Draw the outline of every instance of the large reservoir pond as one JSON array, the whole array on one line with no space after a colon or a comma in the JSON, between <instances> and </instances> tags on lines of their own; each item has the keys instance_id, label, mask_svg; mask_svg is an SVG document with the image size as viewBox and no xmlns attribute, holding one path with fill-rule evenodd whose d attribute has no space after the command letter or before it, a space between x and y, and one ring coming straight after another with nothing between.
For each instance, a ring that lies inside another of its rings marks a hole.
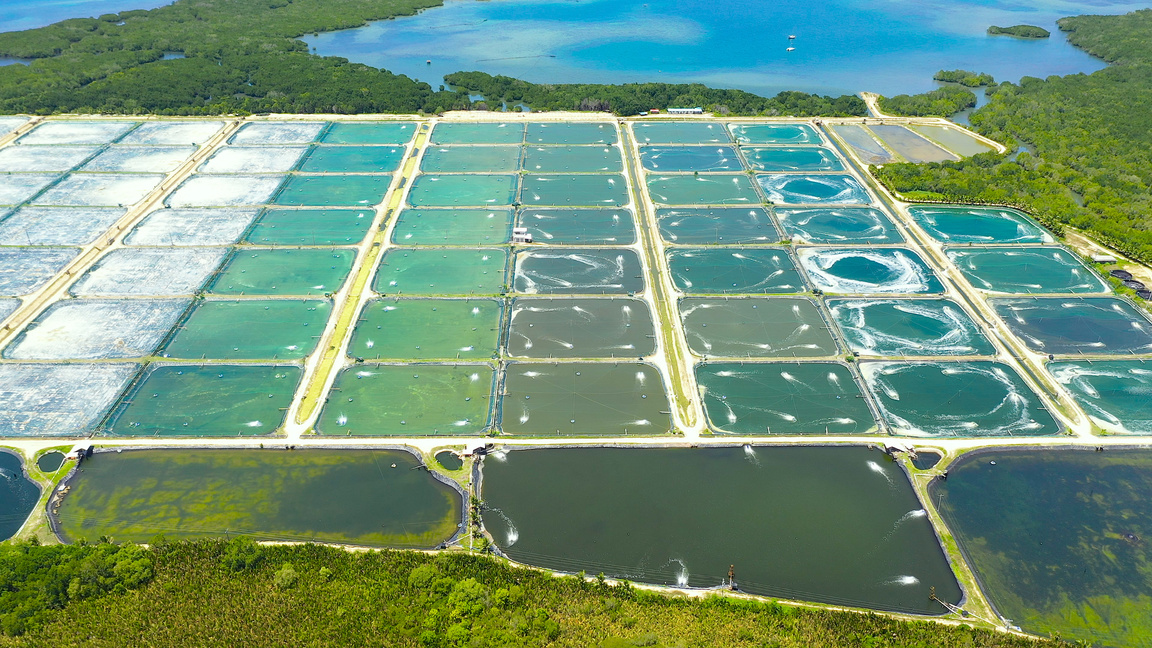
<instances>
[{"instance_id":1,"label":"large reservoir pond","mask_svg":"<svg viewBox=\"0 0 1152 648\"><path fill-rule=\"evenodd\" d=\"M1152 539L1152 451L1047 450L981 452L964 457L950 468L948 480L935 483L931 494L977 573L985 591L1000 614L1030 633L1046 636L1053 632L1068 640L1084 640L1101 647L1152 647L1152 563L1149 544Z\"/></svg>"},{"instance_id":2,"label":"large reservoir pond","mask_svg":"<svg viewBox=\"0 0 1152 648\"><path fill-rule=\"evenodd\" d=\"M259 540L320 541L376 546L429 548L453 538L461 520L462 497L457 490L435 479L409 452L380 450L143 450L118 453L99 453L84 462L59 510L59 529L66 541L93 540L105 535L117 541L146 542L161 532L171 539L247 535Z\"/></svg>"},{"instance_id":3,"label":"large reservoir pond","mask_svg":"<svg viewBox=\"0 0 1152 648\"><path fill-rule=\"evenodd\" d=\"M568 572L584 571L649 583L707 588L721 586L733 564L740 589L750 593L922 614L941 614L944 608L928 599L931 586L942 600L957 604L962 594L921 506L900 467L880 453L860 447L737 448L697 449L559 449L514 451L484 460L483 522L501 550L516 561Z\"/></svg>"},{"instance_id":4,"label":"large reservoir pond","mask_svg":"<svg viewBox=\"0 0 1152 648\"><path fill-rule=\"evenodd\" d=\"M40 488L25 475L24 468L20 457L10 452L0 450L0 541L6 540L16 534L35 506L40 496Z\"/></svg>"}]
</instances>

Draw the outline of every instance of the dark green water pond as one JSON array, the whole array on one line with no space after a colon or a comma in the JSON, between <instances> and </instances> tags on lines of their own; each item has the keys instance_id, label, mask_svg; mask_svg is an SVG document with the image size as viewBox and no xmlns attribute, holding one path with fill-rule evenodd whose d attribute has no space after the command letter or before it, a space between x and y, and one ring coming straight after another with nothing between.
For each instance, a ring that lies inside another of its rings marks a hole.
<instances>
[{"instance_id":1,"label":"dark green water pond","mask_svg":"<svg viewBox=\"0 0 1152 648\"><path fill-rule=\"evenodd\" d=\"M1111 433L1152 435L1152 364L1142 360L1120 360L1098 361L1054 362L1048 363L1046 368L1059 383L1067 389L1095 423Z\"/></svg>"},{"instance_id":2,"label":"dark green water pond","mask_svg":"<svg viewBox=\"0 0 1152 648\"><path fill-rule=\"evenodd\" d=\"M1152 325L1130 302L1110 297L1090 297L1081 299L1043 298L993 299L990 303L1011 331L1023 340L1026 345L1038 352L1058 355L1083 353L1090 354L1114 354L1147 353L1152 349Z\"/></svg>"},{"instance_id":3,"label":"dark green water pond","mask_svg":"<svg viewBox=\"0 0 1152 648\"><path fill-rule=\"evenodd\" d=\"M679 308L686 339L692 352L699 356L726 357L803 357L836 355L838 348L816 305L810 299L800 298L689 298L680 300Z\"/></svg>"},{"instance_id":4,"label":"dark green water pond","mask_svg":"<svg viewBox=\"0 0 1152 648\"><path fill-rule=\"evenodd\" d=\"M929 492L981 580L984 590L1000 614L1026 631L1045 636L1053 632L1068 640L1083 640L1098 646L1135 648L1152 646L1152 483L1152 451L1108 450L1037 449L982 452L967 455L950 466L948 480L935 482Z\"/></svg>"},{"instance_id":5,"label":"dark green water pond","mask_svg":"<svg viewBox=\"0 0 1152 648\"><path fill-rule=\"evenodd\" d=\"M37 460L37 467L41 472L48 473L52 473L58 470L63 463L65 456L62 452L54 451L42 454Z\"/></svg>"},{"instance_id":6,"label":"dark green water pond","mask_svg":"<svg viewBox=\"0 0 1152 648\"><path fill-rule=\"evenodd\" d=\"M514 282L515 291L522 293L535 294L624 294L644 291L645 283L639 258L634 250L621 249L554 248L533 250L517 255Z\"/></svg>"},{"instance_id":7,"label":"dark green water pond","mask_svg":"<svg viewBox=\"0 0 1152 648\"><path fill-rule=\"evenodd\" d=\"M560 245L630 245L636 241L636 232L632 213L626 209L525 209L518 215L518 226L526 228L537 243Z\"/></svg>"},{"instance_id":8,"label":"dark green water pond","mask_svg":"<svg viewBox=\"0 0 1152 648\"><path fill-rule=\"evenodd\" d=\"M514 451L484 459L484 524L502 550L514 560L561 571L597 573L643 582L692 587L718 587L733 564L740 590L756 594L923 614L941 614L945 609L927 598L932 586L940 598L956 604L961 592L919 502L900 467L876 452L860 447L816 448L811 447L747 448L675 449L567 449Z\"/></svg>"},{"instance_id":9,"label":"dark green water pond","mask_svg":"<svg viewBox=\"0 0 1152 648\"><path fill-rule=\"evenodd\" d=\"M696 375L701 395L710 426L715 432L742 435L807 435L870 434L876 431L875 421L862 392L850 370L842 364L818 362L794 363L763 363L710 362L696 365Z\"/></svg>"},{"instance_id":10,"label":"dark green water pond","mask_svg":"<svg viewBox=\"0 0 1152 648\"><path fill-rule=\"evenodd\" d=\"M716 208L683 208L659 209L656 213L659 230L665 241L688 245L731 244L776 244L780 239L780 235L766 211L760 207L746 208Z\"/></svg>"},{"instance_id":11,"label":"dark green water pond","mask_svg":"<svg viewBox=\"0 0 1152 648\"><path fill-rule=\"evenodd\" d=\"M629 298L517 298L512 302L509 331L506 342L509 355L514 357L561 358L636 357L647 356L655 352L655 332L649 306L641 300Z\"/></svg>"},{"instance_id":12,"label":"dark green water pond","mask_svg":"<svg viewBox=\"0 0 1152 648\"><path fill-rule=\"evenodd\" d=\"M94 540L105 535L117 541L147 542L160 532L170 539L247 535L260 540L311 540L388 547L433 547L454 537L461 519L462 499L458 491L431 476L410 452L385 450L147 450L97 454L85 461L58 513L62 535L69 541Z\"/></svg>"},{"instance_id":13,"label":"dark green water pond","mask_svg":"<svg viewBox=\"0 0 1152 648\"><path fill-rule=\"evenodd\" d=\"M0 541L6 540L16 534L35 506L40 496L40 487L26 477L21 458L15 454L7 451L0 451Z\"/></svg>"},{"instance_id":14,"label":"dark green water pond","mask_svg":"<svg viewBox=\"0 0 1152 648\"><path fill-rule=\"evenodd\" d=\"M805 290L805 285L789 254L781 249L751 248L677 248L668 252L668 263L674 284L677 289L687 294L768 294L797 293Z\"/></svg>"}]
</instances>

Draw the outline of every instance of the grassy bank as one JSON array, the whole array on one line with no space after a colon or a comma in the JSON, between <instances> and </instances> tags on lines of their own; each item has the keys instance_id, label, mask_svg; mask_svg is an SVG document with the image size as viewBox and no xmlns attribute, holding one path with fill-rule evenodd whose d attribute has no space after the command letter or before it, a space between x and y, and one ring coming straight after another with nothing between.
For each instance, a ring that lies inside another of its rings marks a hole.
<instances>
[{"instance_id":1,"label":"grassy bank","mask_svg":"<svg viewBox=\"0 0 1152 648\"><path fill-rule=\"evenodd\" d=\"M160 544L144 556L135 553L122 581L68 601L20 636L0 636L0 646L241 646L338 646L361 645L412 646L762 646L795 647L892 646L932 648L971 647L1043 647L1063 644L926 621L903 621L880 615L798 608L775 603L719 598L695 599L658 595L627 587L553 576L508 566L494 559L461 553L373 552L352 553L315 545L260 547L239 541Z\"/></svg>"}]
</instances>

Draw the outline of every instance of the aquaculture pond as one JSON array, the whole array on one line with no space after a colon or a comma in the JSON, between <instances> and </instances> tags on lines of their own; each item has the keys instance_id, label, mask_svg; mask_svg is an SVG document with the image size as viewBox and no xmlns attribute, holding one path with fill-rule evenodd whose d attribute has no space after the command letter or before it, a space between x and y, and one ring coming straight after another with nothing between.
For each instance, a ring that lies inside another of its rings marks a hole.
<instances>
[{"instance_id":1,"label":"aquaculture pond","mask_svg":"<svg viewBox=\"0 0 1152 648\"><path fill-rule=\"evenodd\" d=\"M4 541L16 534L36 505L40 496L40 487L26 476L22 460L19 456L11 452L0 450L0 541Z\"/></svg>"},{"instance_id":2,"label":"aquaculture pond","mask_svg":"<svg viewBox=\"0 0 1152 648\"><path fill-rule=\"evenodd\" d=\"M476 173L480 172L497 173L511 173L519 170L522 146L449 146L447 147L428 147L421 158L421 171L433 173Z\"/></svg>"},{"instance_id":3,"label":"aquaculture pond","mask_svg":"<svg viewBox=\"0 0 1152 648\"><path fill-rule=\"evenodd\" d=\"M83 470L70 480L71 491L63 500L57 517L59 534L67 541L94 540L105 535L117 541L147 542L160 533L169 539L248 536L258 540L315 541L391 547L431 548L454 537L461 521L462 497L457 490L432 476L412 453L392 450L245 450L181 449L97 453L83 462Z\"/></svg>"},{"instance_id":4,"label":"aquaculture pond","mask_svg":"<svg viewBox=\"0 0 1152 648\"><path fill-rule=\"evenodd\" d=\"M65 459L65 455L61 452L57 451L43 453L37 460L37 467L41 472L48 473L52 473L58 470L62 465Z\"/></svg>"},{"instance_id":5,"label":"aquaculture pond","mask_svg":"<svg viewBox=\"0 0 1152 648\"><path fill-rule=\"evenodd\" d=\"M508 354L515 357L554 358L641 357L655 353L655 334L652 317L648 305L641 300L629 298L540 298L520 297L512 302L507 341Z\"/></svg>"},{"instance_id":6,"label":"aquaculture pond","mask_svg":"<svg viewBox=\"0 0 1152 648\"><path fill-rule=\"evenodd\" d=\"M812 126L805 124L729 124L729 129L734 140L741 144L759 145L768 144L822 144L823 140L819 134Z\"/></svg>"},{"instance_id":7,"label":"aquaculture pond","mask_svg":"<svg viewBox=\"0 0 1152 648\"><path fill-rule=\"evenodd\" d=\"M639 435L648 436L666 434L671 426L669 407L659 371L651 365L634 363L512 363L507 366L501 410L501 428L505 434L549 436L608 436Z\"/></svg>"},{"instance_id":8,"label":"aquaculture pond","mask_svg":"<svg viewBox=\"0 0 1152 648\"><path fill-rule=\"evenodd\" d=\"M369 301L363 308L348 347L348 355L357 358L390 359L454 359L477 360L488 359L496 353L500 334L501 303L491 299L380 299Z\"/></svg>"},{"instance_id":9,"label":"aquaculture pond","mask_svg":"<svg viewBox=\"0 0 1152 648\"><path fill-rule=\"evenodd\" d=\"M837 353L838 348L816 305L811 300L800 298L752 298L732 299L710 298L689 298L680 300L679 308L686 339L692 352L700 356L727 357L786 357L830 356Z\"/></svg>"},{"instance_id":10,"label":"aquaculture pond","mask_svg":"<svg viewBox=\"0 0 1152 648\"><path fill-rule=\"evenodd\" d=\"M864 395L848 367L837 363L750 363L708 362L696 365L696 378L710 425L715 432L743 435L811 435L867 434L876 432L875 421Z\"/></svg>"},{"instance_id":11,"label":"aquaculture pond","mask_svg":"<svg viewBox=\"0 0 1152 648\"><path fill-rule=\"evenodd\" d=\"M666 205L758 205L761 200L748 176L744 175L707 174L705 175L677 175L649 176L647 183L649 193L654 203Z\"/></svg>"},{"instance_id":12,"label":"aquaculture pond","mask_svg":"<svg viewBox=\"0 0 1152 648\"><path fill-rule=\"evenodd\" d=\"M730 146L689 146L646 146L640 149L640 160L646 170L667 173L724 172L739 172L744 168L734 148Z\"/></svg>"},{"instance_id":13,"label":"aquaculture pond","mask_svg":"<svg viewBox=\"0 0 1152 648\"><path fill-rule=\"evenodd\" d=\"M963 247L946 249L948 258L974 287L988 292L1009 294L1076 293L1109 293L1109 286L1069 251L1061 247L998 247Z\"/></svg>"},{"instance_id":14,"label":"aquaculture pond","mask_svg":"<svg viewBox=\"0 0 1152 648\"><path fill-rule=\"evenodd\" d=\"M943 614L945 608L927 598L932 587L942 600L956 604L962 595L925 513L901 468L882 454L862 447L746 447L736 448L680 449L580 449L518 450L486 457L483 469L484 524L501 550L514 560L555 570L595 573L642 582L685 587L720 588L733 565L740 590L755 594L921 614Z\"/></svg>"},{"instance_id":15,"label":"aquaculture pond","mask_svg":"<svg viewBox=\"0 0 1152 648\"><path fill-rule=\"evenodd\" d=\"M264 212L246 236L244 241L257 245L307 245L316 246L339 245L352 245L361 241L372 224L375 214L373 210L327 209L320 210L306 209L271 209Z\"/></svg>"},{"instance_id":16,"label":"aquaculture pond","mask_svg":"<svg viewBox=\"0 0 1152 648\"><path fill-rule=\"evenodd\" d=\"M178 358L249 359L300 359L311 353L323 331L331 310L331 302L324 300L247 299L243 300L208 300L199 302L191 314L177 329L175 335L164 349L163 356Z\"/></svg>"},{"instance_id":17,"label":"aquaculture pond","mask_svg":"<svg viewBox=\"0 0 1152 648\"><path fill-rule=\"evenodd\" d=\"M517 256L514 283L516 292L532 294L620 294L644 291L645 283L639 258L634 250L628 249L544 248L521 253Z\"/></svg>"},{"instance_id":18,"label":"aquaculture pond","mask_svg":"<svg viewBox=\"0 0 1152 648\"><path fill-rule=\"evenodd\" d=\"M859 354L877 356L917 356L992 355L995 350L976 324L954 301L940 299L851 299L827 301L828 308L851 350Z\"/></svg>"},{"instance_id":19,"label":"aquaculture pond","mask_svg":"<svg viewBox=\"0 0 1152 648\"><path fill-rule=\"evenodd\" d=\"M750 168L758 171L777 172L798 172L843 171L844 167L838 156L830 149L818 147L784 148L780 147L762 148L745 147L740 150Z\"/></svg>"},{"instance_id":20,"label":"aquaculture pond","mask_svg":"<svg viewBox=\"0 0 1152 648\"><path fill-rule=\"evenodd\" d=\"M909 294L940 293L944 291L944 287L934 273L918 255L910 250L897 248L861 249L804 248L798 251L799 261L815 287L825 292L843 294Z\"/></svg>"},{"instance_id":21,"label":"aquaculture pond","mask_svg":"<svg viewBox=\"0 0 1152 648\"><path fill-rule=\"evenodd\" d=\"M1126 434L1152 434L1152 364L1141 360L1110 360L1106 361L1056 362L1048 363L1047 369L1057 381L1069 391L1096 425L1111 433Z\"/></svg>"},{"instance_id":22,"label":"aquaculture pond","mask_svg":"<svg viewBox=\"0 0 1152 648\"><path fill-rule=\"evenodd\" d=\"M868 127L890 148L910 162L932 162L957 161L959 157L945 150L918 134L900 125L876 125Z\"/></svg>"},{"instance_id":23,"label":"aquaculture pond","mask_svg":"<svg viewBox=\"0 0 1152 648\"><path fill-rule=\"evenodd\" d=\"M1016 210L1006 208L954 205L916 205L908 208L909 215L931 236L939 241L950 244L973 243L1050 243L1055 240L1048 232L1023 213Z\"/></svg>"},{"instance_id":24,"label":"aquaculture pond","mask_svg":"<svg viewBox=\"0 0 1152 648\"><path fill-rule=\"evenodd\" d=\"M631 212L625 209L526 209L520 213L517 220L518 226L526 228L533 237L534 242L558 245L629 245L635 243L636 235L634 220Z\"/></svg>"},{"instance_id":25,"label":"aquaculture pond","mask_svg":"<svg viewBox=\"0 0 1152 648\"><path fill-rule=\"evenodd\" d=\"M948 480L934 482L930 494L980 579L983 589L1001 615L1028 632L1045 636L1057 632L1061 638L1111 648L1152 646L1152 599L1152 557L1149 553L1149 540L1152 536L1152 452L1145 450L1109 450L1101 453L1076 449L994 450L968 454L949 467Z\"/></svg>"},{"instance_id":26,"label":"aquaculture pond","mask_svg":"<svg viewBox=\"0 0 1152 648\"><path fill-rule=\"evenodd\" d=\"M464 245L468 246L502 244L508 243L511 229L512 213L510 209L485 210L481 209L410 209L402 211L392 231L392 240L399 245Z\"/></svg>"},{"instance_id":27,"label":"aquaculture pond","mask_svg":"<svg viewBox=\"0 0 1152 648\"><path fill-rule=\"evenodd\" d=\"M675 288L687 294L753 294L796 293L805 291L805 284L788 253L781 249L755 248L675 248L668 252L668 263Z\"/></svg>"},{"instance_id":28,"label":"aquaculture pond","mask_svg":"<svg viewBox=\"0 0 1152 648\"><path fill-rule=\"evenodd\" d=\"M775 214L785 232L799 242L813 244L873 244L902 243L904 239L887 215L875 208L823 208L819 209L797 209L775 210Z\"/></svg>"},{"instance_id":29,"label":"aquaculture pond","mask_svg":"<svg viewBox=\"0 0 1152 648\"><path fill-rule=\"evenodd\" d=\"M844 140L854 151L857 156L866 164L885 164L896 160L895 156L881 145L869 131L864 126L844 124L846 125L834 125L830 126L833 132Z\"/></svg>"},{"instance_id":30,"label":"aquaculture pond","mask_svg":"<svg viewBox=\"0 0 1152 648\"><path fill-rule=\"evenodd\" d=\"M725 244L776 244L780 239L780 235L766 211L759 207L674 208L657 210L656 215L659 231L666 242L690 245Z\"/></svg>"},{"instance_id":31,"label":"aquaculture pond","mask_svg":"<svg viewBox=\"0 0 1152 648\"><path fill-rule=\"evenodd\" d=\"M1015 371L1006 365L989 361L960 362L860 362L860 370L892 432L901 435L931 437L1049 436L1060 433L1061 427Z\"/></svg>"},{"instance_id":32,"label":"aquaculture pond","mask_svg":"<svg viewBox=\"0 0 1152 648\"><path fill-rule=\"evenodd\" d=\"M853 176L836 174L802 175L778 174L756 175L757 181L770 202L776 204L828 204L865 205L871 203L871 198L865 189Z\"/></svg>"},{"instance_id":33,"label":"aquaculture pond","mask_svg":"<svg viewBox=\"0 0 1152 648\"><path fill-rule=\"evenodd\" d=\"M507 252L502 249L437 249L433 248L417 249L393 248L382 256L372 289L379 293L391 295L491 295L500 293L504 289L507 260Z\"/></svg>"},{"instance_id":34,"label":"aquaculture pond","mask_svg":"<svg viewBox=\"0 0 1152 648\"><path fill-rule=\"evenodd\" d=\"M1010 298L988 300L1010 330L1019 337L1034 351L1055 355L1074 354L1110 354L1148 353L1152 348L1152 325L1130 302L1110 297L1089 297L1076 299L1052 298Z\"/></svg>"}]
</instances>

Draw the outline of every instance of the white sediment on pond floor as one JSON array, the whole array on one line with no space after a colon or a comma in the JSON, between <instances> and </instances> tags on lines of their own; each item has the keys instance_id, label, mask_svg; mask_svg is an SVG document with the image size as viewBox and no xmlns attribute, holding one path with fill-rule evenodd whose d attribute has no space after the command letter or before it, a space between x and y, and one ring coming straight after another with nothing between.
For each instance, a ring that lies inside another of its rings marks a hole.
<instances>
[{"instance_id":1,"label":"white sediment on pond floor","mask_svg":"<svg viewBox=\"0 0 1152 648\"><path fill-rule=\"evenodd\" d=\"M153 352L190 303L189 299L152 299L140 300L78 299L57 302L38 318L15 343L3 351L4 358L21 360L110 359L143 357Z\"/></svg>"},{"instance_id":2,"label":"white sediment on pond floor","mask_svg":"<svg viewBox=\"0 0 1152 648\"><path fill-rule=\"evenodd\" d=\"M13 298L0 298L0 321L4 320L18 309L21 303L21 300Z\"/></svg>"},{"instance_id":3,"label":"white sediment on pond floor","mask_svg":"<svg viewBox=\"0 0 1152 648\"><path fill-rule=\"evenodd\" d=\"M36 198L34 203L38 205L82 206L130 206L140 201L163 180L164 176L157 174L131 174L125 175L103 174L85 174L75 173L68 176Z\"/></svg>"},{"instance_id":4,"label":"white sediment on pond floor","mask_svg":"<svg viewBox=\"0 0 1152 648\"><path fill-rule=\"evenodd\" d=\"M0 222L0 246L35 245L85 245L91 243L124 215L127 210L119 207L25 207L16 211Z\"/></svg>"},{"instance_id":5,"label":"white sediment on pond floor","mask_svg":"<svg viewBox=\"0 0 1152 648\"><path fill-rule=\"evenodd\" d=\"M59 174L44 174L22 173L20 174L8 174L0 175L0 205L18 205L25 202L34 196L51 183L59 178Z\"/></svg>"},{"instance_id":6,"label":"white sediment on pond floor","mask_svg":"<svg viewBox=\"0 0 1152 648\"><path fill-rule=\"evenodd\" d=\"M27 117L7 116L5 117L0 117L0 134L6 134L15 130L29 121Z\"/></svg>"},{"instance_id":7,"label":"white sediment on pond floor","mask_svg":"<svg viewBox=\"0 0 1152 648\"><path fill-rule=\"evenodd\" d=\"M195 146L172 146L168 147L142 146L133 147L115 146L107 149L83 167L82 171L97 172L147 173L168 173L175 170L197 151Z\"/></svg>"},{"instance_id":8,"label":"white sediment on pond floor","mask_svg":"<svg viewBox=\"0 0 1152 648\"><path fill-rule=\"evenodd\" d=\"M230 143L237 145L296 144L305 144L313 142L325 126L325 122L258 122L246 124L231 139Z\"/></svg>"},{"instance_id":9,"label":"white sediment on pond floor","mask_svg":"<svg viewBox=\"0 0 1152 648\"><path fill-rule=\"evenodd\" d=\"M111 405L138 368L134 363L65 364L10 363L0 365L0 436L46 436L73 435L89 431Z\"/></svg>"},{"instance_id":10,"label":"white sediment on pond floor","mask_svg":"<svg viewBox=\"0 0 1152 648\"><path fill-rule=\"evenodd\" d=\"M0 248L0 295L9 296L17 296L31 293L46 283L69 263L80 251L76 248Z\"/></svg>"},{"instance_id":11,"label":"white sediment on pond floor","mask_svg":"<svg viewBox=\"0 0 1152 648\"><path fill-rule=\"evenodd\" d=\"M109 144L134 127L139 122L123 121L54 121L41 124L37 126L18 140L19 144L64 145Z\"/></svg>"},{"instance_id":12,"label":"white sediment on pond floor","mask_svg":"<svg viewBox=\"0 0 1152 648\"><path fill-rule=\"evenodd\" d=\"M4 147L0 152L0 172L6 173L15 172L19 173L36 172L65 172L69 171L99 150L98 146L17 146Z\"/></svg>"},{"instance_id":13,"label":"white sediment on pond floor","mask_svg":"<svg viewBox=\"0 0 1152 648\"><path fill-rule=\"evenodd\" d=\"M138 246L212 246L233 244L245 232L258 213L258 208L244 209L163 209L150 213L124 240L125 245Z\"/></svg>"},{"instance_id":14,"label":"white sediment on pond floor","mask_svg":"<svg viewBox=\"0 0 1152 648\"><path fill-rule=\"evenodd\" d=\"M119 141L119 145L144 146L199 146L208 140L224 126L225 122L221 121L190 121L186 122L146 122Z\"/></svg>"},{"instance_id":15,"label":"white sediment on pond floor","mask_svg":"<svg viewBox=\"0 0 1152 648\"><path fill-rule=\"evenodd\" d=\"M280 146L276 147L238 147L234 146L220 149L206 162L199 167L198 172L206 174L267 173L283 173L292 170L300 157L307 149L303 147Z\"/></svg>"},{"instance_id":16,"label":"white sediment on pond floor","mask_svg":"<svg viewBox=\"0 0 1152 648\"><path fill-rule=\"evenodd\" d=\"M73 286L72 293L78 296L170 296L191 295L196 293L220 264L229 249L221 248L124 248L112 251Z\"/></svg>"},{"instance_id":17,"label":"white sediment on pond floor","mask_svg":"<svg viewBox=\"0 0 1152 648\"><path fill-rule=\"evenodd\" d=\"M182 184L166 201L170 207L200 207L260 205L267 203L284 178L280 175L252 176L230 175L232 176L194 176Z\"/></svg>"}]
</instances>

